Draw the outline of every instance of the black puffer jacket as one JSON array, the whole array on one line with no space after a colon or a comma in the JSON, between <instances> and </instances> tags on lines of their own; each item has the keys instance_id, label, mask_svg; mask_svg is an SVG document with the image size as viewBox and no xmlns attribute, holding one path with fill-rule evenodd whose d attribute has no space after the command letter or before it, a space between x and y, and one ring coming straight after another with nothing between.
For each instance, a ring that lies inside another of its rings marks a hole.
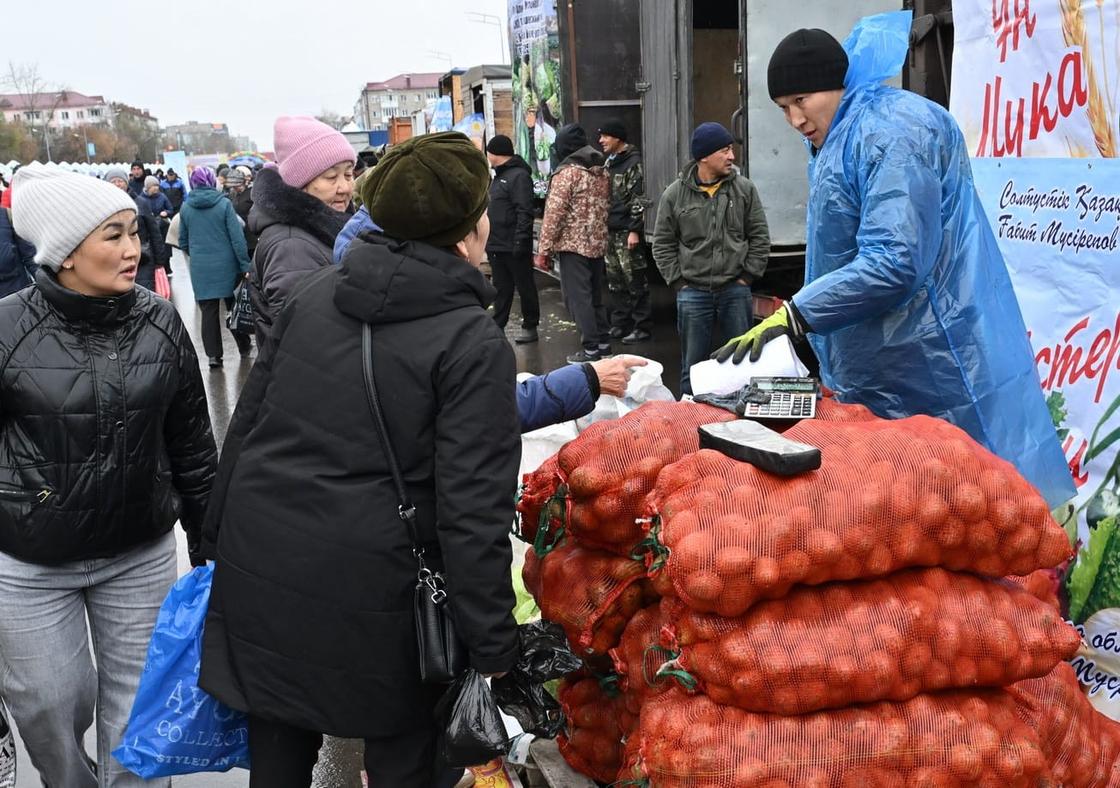
<instances>
[{"instance_id":1,"label":"black puffer jacket","mask_svg":"<svg viewBox=\"0 0 1120 788\"><path fill-rule=\"evenodd\" d=\"M252 298L257 316L256 334L259 346L263 346L266 335L293 289L308 275L333 263L333 247L335 239L350 217L348 213L335 211L317 198L284 183L277 170L263 169L255 177L251 193L252 206L249 213L248 228L257 238L250 278Z\"/></svg>"},{"instance_id":2,"label":"black puffer jacket","mask_svg":"<svg viewBox=\"0 0 1120 788\"><path fill-rule=\"evenodd\" d=\"M51 272L39 269L36 286L0 300L0 551L30 562L47 564L114 555L166 533L180 516L191 540L197 541L216 465L216 451L197 357L182 322L171 303L139 287L117 298L91 298L62 287Z\"/></svg>"},{"instance_id":3,"label":"black puffer jacket","mask_svg":"<svg viewBox=\"0 0 1120 788\"><path fill-rule=\"evenodd\" d=\"M417 570L388 467L366 401L362 370L361 325L373 323L374 372L394 448L418 515L419 531L432 564L447 568L452 613L477 669L485 674L509 669L517 655L508 530L512 519L520 446L515 393L515 360L509 344L485 310L493 292L478 270L448 253L424 244L400 244L367 232L352 243L343 264L312 275L291 297L247 381L228 432L205 530L203 553L217 560L204 638L200 686L232 707L315 731L351 737L377 737L430 725L433 704L442 688L421 685L411 605Z\"/></svg>"},{"instance_id":4,"label":"black puffer jacket","mask_svg":"<svg viewBox=\"0 0 1120 788\"><path fill-rule=\"evenodd\" d=\"M510 253L518 251L530 254L533 237L533 204L534 196L531 169L521 157L516 155L496 168L489 192L488 217L490 221L490 233L486 247L488 253Z\"/></svg>"}]
</instances>

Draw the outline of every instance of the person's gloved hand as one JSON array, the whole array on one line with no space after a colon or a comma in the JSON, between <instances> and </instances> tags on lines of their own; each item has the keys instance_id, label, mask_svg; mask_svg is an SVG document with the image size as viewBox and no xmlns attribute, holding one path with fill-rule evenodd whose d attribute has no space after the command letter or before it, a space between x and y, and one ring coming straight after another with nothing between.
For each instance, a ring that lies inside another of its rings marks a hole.
<instances>
[{"instance_id":1,"label":"person's gloved hand","mask_svg":"<svg viewBox=\"0 0 1120 788\"><path fill-rule=\"evenodd\" d=\"M189 561L192 568L202 567L206 565L206 559L200 554L201 548L201 534L197 533L192 533L187 531L187 548Z\"/></svg>"},{"instance_id":2,"label":"person's gloved hand","mask_svg":"<svg viewBox=\"0 0 1120 788\"><path fill-rule=\"evenodd\" d=\"M752 363L758 361L765 345L771 341L783 335L798 338L804 334L804 330L791 304L785 304L769 317L743 335L730 341L709 357L722 363L731 357L734 364L741 363L749 351Z\"/></svg>"}]
</instances>

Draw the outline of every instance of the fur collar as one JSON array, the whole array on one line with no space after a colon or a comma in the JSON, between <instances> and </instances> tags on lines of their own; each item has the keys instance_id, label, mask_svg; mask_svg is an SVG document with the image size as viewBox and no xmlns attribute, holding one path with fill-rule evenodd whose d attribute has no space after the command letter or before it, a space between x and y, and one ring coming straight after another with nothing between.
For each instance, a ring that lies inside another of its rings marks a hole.
<instances>
[{"instance_id":1,"label":"fur collar","mask_svg":"<svg viewBox=\"0 0 1120 788\"><path fill-rule=\"evenodd\" d=\"M276 224L295 226L307 232L329 247L333 247L335 239L350 217L349 213L336 211L314 197L283 182L278 170L263 169L256 174L252 188L253 205L249 219L250 230L259 235L269 226Z\"/></svg>"}]
</instances>

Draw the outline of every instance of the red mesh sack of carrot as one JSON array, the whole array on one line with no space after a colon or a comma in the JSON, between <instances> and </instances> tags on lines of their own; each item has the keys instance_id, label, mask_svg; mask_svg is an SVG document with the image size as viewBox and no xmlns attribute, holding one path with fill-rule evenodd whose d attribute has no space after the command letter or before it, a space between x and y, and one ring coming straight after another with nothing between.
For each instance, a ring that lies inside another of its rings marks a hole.
<instances>
[{"instance_id":1,"label":"red mesh sack of carrot","mask_svg":"<svg viewBox=\"0 0 1120 788\"><path fill-rule=\"evenodd\" d=\"M558 699L567 719L567 733L558 736L557 741L561 754L570 766L578 772L601 782L614 783L624 762L624 739L630 737L637 727L637 716L627 711L615 676L605 678L593 677L566 678L561 680L558 692Z\"/></svg>"},{"instance_id":2,"label":"red mesh sack of carrot","mask_svg":"<svg viewBox=\"0 0 1120 788\"><path fill-rule=\"evenodd\" d=\"M1007 689L1017 703L1021 719L1037 731L1041 747L1053 772L1054 784L1074 788L1093 788L1120 785L1120 724L1096 711L1084 693L1072 667L1064 662L1046 676L1017 683Z\"/></svg>"},{"instance_id":3,"label":"red mesh sack of carrot","mask_svg":"<svg viewBox=\"0 0 1120 788\"><path fill-rule=\"evenodd\" d=\"M1013 575L1007 576L1007 580L1021 587L1036 598L1057 610L1061 609L1059 590L1061 585L1062 573L1055 569L1039 569L1025 576Z\"/></svg>"},{"instance_id":4,"label":"red mesh sack of carrot","mask_svg":"<svg viewBox=\"0 0 1120 788\"><path fill-rule=\"evenodd\" d=\"M1004 690L992 689L919 696L902 704L880 703L790 717L754 713L716 704L704 695L688 696L675 690L647 703L642 710L639 733L641 768L654 787L661 788L816 788L857 786L871 788L949 788L953 786L995 786L1021 788L1048 785L1049 769L1035 733L1016 714L1016 703Z\"/></svg>"},{"instance_id":5,"label":"red mesh sack of carrot","mask_svg":"<svg viewBox=\"0 0 1120 788\"><path fill-rule=\"evenodd\" d=\"M673 657L673 653L661 646L661 633L664 622L661 604L654 604L637 612L624 629L618 645L610 653L619 682L628 709L636 714L645 700L670 688L673 682L657 678L657 672L664 663Z\"/></svg>"},{"instance_id":6,"label":"red mesh sack of carrot","mask_svg":"<svg viewBox=\"0 0 1120 788\"><path fill-rule=\"evenodd\" d=\"M840 423L802 422L785 434L790 438L822 448L822 468L794 477L774 476L710 450L700 450L663 469L648 500L651 552L647 557L651 572L666 571L677 595L695 609L730 616L742 615L758 600L784 597L794 585L879 577L910 567L934 566L998 577L1057 566L1073 552L1064 531L1054 521L1044 500L1011 466L974 442L962 431L940 420L920 416L901 420Z\"/></svg>"},{"instance_id":7,"label":"red mesh sack of carrot","mask_svg":"<svg viewBox=\"0 0 1120 788\"><path fill-rule=\"evenodd\" d=\"M574 651L581 656L606 655L617 643L626 625L641 608L655 601L641 562L583 547L574 542L567 542L541 559L538 601L543 618L562 625Z\"/></svg>"},{"instance_id":8,"label":"red mesh sack of carrot","mask_svg":"<svg viewBox=\"0 0 1120 788\"><path fill-rule=\"evenodd\" d=\"M688 689L698 688L717 703L754 711L791 715L882 700L905 701L923 693L953 688L1000 687L1023 679L1047 675L1061 660L1072 658L1080 646L1081 636L1053 609L1013 583L936 569L908 570L877 580L796 588L784 599L761 602L737 619L696 612L676 600L662 601L667 646L679 654L665 674L679 678Z\"/></svg>"},{"instance_id":9,"label":"red mesh sack of carrot","mask_svg":"<svg viewBox=\"0 0 1120 788\"><path fill-rule=\"evenodd\" d=\"M700 403L659 401L646 404L599 430L587 430L564 446L558 454L559 468L568 493L567 527L573 536L586 545L628 556L644 536L643 528L636 521L643 511L645 498L652 488L662 467L699 448L698 427L705 424L734 420L735 414Z\"/></svg>"},{"instance_id":10,"label":"red mesh sack of carrot","mask_svg":"<svg viewBox=\"0 0 1120 788\"><path fill-rule=\"evenodd\" d=\"M858 422L878 420L880 419L866 407L858 404L843 403L832 397L826 397L818 400L815 419L819 421L838 422Z\"/></svg>"},{"instance_id":11,"label":"red mesh sack of carrot","mask_svg":"<svg viewBox=\"0 0 1120 788\"><path fill-rule=\"evenodd\" d=\"M524 563L522 569L522 579L526 589L533 597L537 601L539 607L540 592L541 560L533 550L527 550L525 556Z\"/></svg>"},{"instance_id":12,"label":"red mesh sack of carrot","mask_svg":"<svg viewBox=\"0 0 1120 788\"><path fill-rule=\"evenodd\" d=\"M539 552L543 552L559 538L564 525L564 514L563 495L557 493L561 483L557 456L553 455L536 470L524 475L516 507L518 522L517 537L534 546Z\"/></svg>"}]
</instances>

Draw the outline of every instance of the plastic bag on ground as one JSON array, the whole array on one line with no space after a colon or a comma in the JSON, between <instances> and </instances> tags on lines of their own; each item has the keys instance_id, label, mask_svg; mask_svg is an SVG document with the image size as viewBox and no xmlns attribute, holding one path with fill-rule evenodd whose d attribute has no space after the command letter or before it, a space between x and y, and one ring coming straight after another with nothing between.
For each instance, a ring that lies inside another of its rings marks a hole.
<instances>
[{"instance_id":1,"label":"plastic bag on ground","mask_svg":"<svg viewBox=\"0 0 1120 788\"><path fill-rule=\"evenodd\" d=\"M1071 666L1063 662L1045 677L1024 681L1009 687L1008 691L1017 702L1020 717L1029 726L1036 730L1041 746L1053 773L1054 784L1074 788L1101 788L1120 785L1120 724L1096 711L1086 696Z\"/></svg>"},{"instance_id":2,"label":"plastic bag on ground","mask_svg":"<svg viewBox=\"0 0 1120 788\"><path fill-rule=\"evenodd\" d=\"M757 600L784 597L794 585L879 577L910 567L937 566L989 576L1023 575L1064 562L1072 553L1067 535L1053 520L1045 500L1006 462L990 453L957 428L937 419L920 416L901 420L840 423L803 421L785 433L786 437L822 448L822 468L790 479L774 476L710 450L698 451L663 469L647 502L651 535L650 570L667 572L676 594L692 608L731 617L745 613Z\"/></svg>"},{"instance_id":3,"label":"plastic bag on ground","mask_svg":"<svg viewBox=\"0 0 1120 788\"><path fill-rule=\"evenodd\" d=\"M558 738L559 750L570 766L578 772L603 783L613 783L623 765L623 740L631 735L637 726L637 716L627 710L614 677L580 677L562 680L558 695L568 722L567 733Z\"/></svg>"},{"instance_id":4,"label":"plastic bag on ground","mask_svg":"<svg viewBox=\"0 0 1120 788\"><path fill-rule=\"evenodd\" d=\"M566 527L573 537L585 545L629 556L644 536L642 526L635 521L642 515L646 496L652 488L662 468L699 448L698 426L734 420L734 414L703 404L687 402L653 402L645 405L616 421L597 424L566 445L558 454L559 470L568 498Z\"/></svg>"},{"instance_id":5,"label":"plastic bag on ground","mask_svg":"<svg viewBox=\"0 0 1120 788\"><path fill-rule=\"evenodd\" d=\"M249 767L247 717L214 699L198 687L203 626L208 607L214 564L192 569L174 584L161 606L149 645L147 659L122 743L111 753L126 769L146 779Z\"/></svg>"},{"instance_id":6,"label":"plastic bag on ground","mask_svg":"<svg viewBox=\"0 0 1120 788\"><path fill-rule=\"evenodd\" d=\"M16 752L13 732L7 719L3 702L0 699L0 788L14 788L16 781Z\"/></svg>"},{"instance_id":7,"label":"plastic bag on ground","mask_svg":"<svg viewBox=\"0 0 1120 788\"><path fill-rule=\"evenodd\" d=\"M493 759L505 755L508 748L508 739L502 718L485 678L475 670L469 669L450 686L436 707L436 717L440 733L439 748L447 766L464 768L488 763Z\"/></svg>"},{"instance_id":8,"label":"plastic bag on ground","mask_svg":"<svg viewBox=\"0 0 1120 788\"><path fill-rule=\"evenodd\" d=\"M502 711L515 718L524 730L537 736L553 738L563 729L563 717L559 704L545 688L544 683L561 678L582 668L583 662L573 654L561 627L551 622L538 621L518 627L520 653L517 664L504 677L492 679L491 686L494 699Z\"/></svg>"},{"instance_id":9,"label":"plastic bag on ground","mask_svg":"<svg viewBox=\"0 0 1120 788\"><path fill-rule=\"evenodd\" d=\"M538 602L543 618L560 624L575 652L579 657L604 656L617 644L623 630L636 612L657 599L645 577L644 565L638 561L582 547L574 542L568 542L544 557L541 562Z\"/></svg>"},{"instance_id":10,"label":"plastic bag on ground","mask_svg":"<svg viewBox=\"0 0 1120 788\"><path fill-rule=\"evenodd\" d=\"M794 717L758 714L718 705L704 695L688 696L675 690L647 703L642 710L639 735L641 770L657 788L719 788L860 786L864 788L979 786L1026 788L1047 785L1050 771L1035 732L1017 716L1016 702L1003 689L921 695L902 704L880 703Z\"/></svg>"},{"instance_id":11,"label":"plastic bag on ground","mask_svg":"<svg viewBox=\"0 0 1120 788\"><path fill-rule=\"evenodd\" d=\"M689 688L693 677L714 702L753 711L792 715L883 700L905 701L923 693L955 688L997 687L1048 674L1057 664L1076 655L1082 637L1058 612L1013 583L934 569L904 571L879 580L796 588L786 598L758 603L742 617L730 619L692 611L678 600L662 600L665 646L680 654L673 664Z\"/></svg>"}]
</instances>

